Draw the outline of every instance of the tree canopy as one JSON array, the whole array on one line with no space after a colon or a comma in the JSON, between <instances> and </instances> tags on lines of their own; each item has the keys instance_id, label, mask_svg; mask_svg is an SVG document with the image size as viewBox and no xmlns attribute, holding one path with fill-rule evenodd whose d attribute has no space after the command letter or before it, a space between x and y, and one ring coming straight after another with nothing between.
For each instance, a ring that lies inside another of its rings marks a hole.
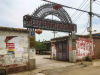
<instances>
[{"instance_id":1,"label":"tree canopy","mask_svg":"<svg viewBox=\"0 0 100 75\"><path fill-rule=\"evenodd\" d=\"M36 41L35 44L35 48L38 50L47 50L47 45L46 41L39 42L41 41L39 40L40 41Z\"/></svg>"}]
</instances>

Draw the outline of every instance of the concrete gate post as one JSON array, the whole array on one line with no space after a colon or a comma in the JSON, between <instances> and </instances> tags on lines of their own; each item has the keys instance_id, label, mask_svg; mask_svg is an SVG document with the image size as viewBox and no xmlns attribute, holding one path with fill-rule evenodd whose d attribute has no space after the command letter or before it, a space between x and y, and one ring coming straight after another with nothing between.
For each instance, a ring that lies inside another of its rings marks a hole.
<instances>
[{"instance_id":1,"label":"concrete gate post","mask_svg":"<svg viewBox=\"0 0 100 75\"><path fill-rule=\"evenodd\" d=\"M29 41L28 39L29 43L28 55L29 63L29 70L31 70L35 69L36 64L35 57L35 31L31 31L30 29L29 34Z\"/></svg>"},{"instance_id":2,"label":"concrete gate post","mask_svg":"<svg viewBox=\"0 0 100 75\"><path fill-rule=\"evenodd\" d=\"M69 33L69 61L72 62L76 62L76 32L73 31L70 35Z\"/></svg>"}]
</instances>

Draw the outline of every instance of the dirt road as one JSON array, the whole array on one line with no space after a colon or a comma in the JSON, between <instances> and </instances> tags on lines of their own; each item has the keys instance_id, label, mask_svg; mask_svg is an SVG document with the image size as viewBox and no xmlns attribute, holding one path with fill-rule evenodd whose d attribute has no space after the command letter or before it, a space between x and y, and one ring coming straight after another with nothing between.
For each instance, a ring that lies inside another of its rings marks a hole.
<instances>
[{"instance_id":1,"label":"dirt road","mask_svg":"<svg viewBox=\"0 0 100 75\"><path fill-rule=\"evenodd\" d=\"M90 63L86 64L88 63L82 64L79 63L74 66L67 67L55 69L42 71L42 73L44 73L46 75L100 75L100 66L95 66L89 62Z\"/></svg>"},{"instance_id":2,"label":"dirt road","mask_svg":"<svg viewBox=\"0 0 100 75\"><path fill-rule=\"evenodd\" d=\"M72 63L60 61L53 60L47 59L44 58L48 58L51 56L45 55L37 55L36 58L36 69L34 70L21 72L17 73L9 74L10 75L100 75L100 60L98 59L99 60L95 60L91 63L92 62L84 62Z\"/></svg>"},{"instance_id":3,"label":"dirt road","mask_svg":"<svg viewBox=\"0 0 100 75\"><path fill-rule=\"evenodd\" d=\"M47 59L50 58L50 55L36 55L36 69L30 71L26 71L17 73L9 74L10 75L34 75L44 70L47 70L60 68L64 67L76 65L73 63L66 62L53 60Z\"/></svg>"}]
</instances>

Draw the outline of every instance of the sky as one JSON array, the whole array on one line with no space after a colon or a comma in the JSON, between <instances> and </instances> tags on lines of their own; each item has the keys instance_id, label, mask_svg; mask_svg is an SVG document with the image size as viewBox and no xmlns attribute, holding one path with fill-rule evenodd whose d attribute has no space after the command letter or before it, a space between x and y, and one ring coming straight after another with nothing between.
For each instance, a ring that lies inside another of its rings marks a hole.
<instances>
[{"instance_id":1,"label":"sky","mask_svg":"<svg viewBox=\"0 0 100 75\"><path fill-rule=\"evenodd\" d=\"M29 15L33 14L36 9L47 2L45 2L41 0L0 0L0 26L8 27L19 28L23 28L23 16L27 14L31 14ZM73 17L71 17L76 10L71 9L63 7L69 15L74 23L77 24L77 34L80 34L80 36L83 32L83 35L88 34L90 33L88 32L87 31L86 26L89 26L89 24L87 25L89 19L89 15L87 13L83 13L81 17L75 21L74 19L82 12L77 12L77 14ZM86 2L82 9L83 10L88 4L88 8L89 6L89 1L91 0L48 0L54 2L68 6L76 8L80 8L79 7L82 3L84 1ZM42 34L38 35L37 33L36 36L36 40L39 41L37 40L43 41L43 39L46 40L51 40L49 39L54 38L54 36L53 31L49 31L43 30ZM99 33L100 31L99 26L100 28L100 18L99 18L95 16L93 16L92 19L92 31L97 30L97 32L92 32L95 33ZM100 14L100 11L97 9L100 9L100 5L96 4L97 3L93 2L92 6L92 10L95 14L96 13ZM68 35L67 31L66 33L62 32L58 32L57 34L56 32L56 37L59 37ZM54 19L58 19L57 17L53 17ZM99 1L100 3L100 0L95 1L98 2L100 4ZM49 16L46 16L50 18L51 18L50 14ZM85 11L89 11L89 8L88 9ZM84 31L85 29L85 33Z\"/></svg>"}]
</instances>

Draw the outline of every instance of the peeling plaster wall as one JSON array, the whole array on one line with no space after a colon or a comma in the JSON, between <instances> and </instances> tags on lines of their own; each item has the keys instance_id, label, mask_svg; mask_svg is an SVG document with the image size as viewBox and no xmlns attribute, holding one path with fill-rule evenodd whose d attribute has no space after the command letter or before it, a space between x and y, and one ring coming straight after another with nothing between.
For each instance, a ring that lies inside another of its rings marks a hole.
<instances>
[{"instance_id":1,"label":"peeling plaster wall","mask_svg":"<svg viewBox=\"0 0 100 75\"><path fill-rule=\"evenodd\" d=\"M56 57L56 48L55 43L51 43L52 55L54 57Z\"/></svg>"},{"instance_id":2,"label":"peeling plaster wall","mask_svg":"<svg viewBox=\"0 0 100 75\"><path fill-rule=\"evenodd\" d=\"M24 65L28 66L28 33L22 32L10 31L4 30L0 30L0 67L6 67L6 68L18 66L26 66Z\"/></svg>"},{"instance_id":3,"label":"peeling plaster wall","mask_svg":"<svg viewBox=\"0 0 100 75\"><path fill-rule=\"evenodd\" d=\"M90 55L91 53L93 58L94 57L93 44L93 38L91 43L92 47L92 50L90 50L89 46L90 48L89 39L90 38L81 37L80 36L78 40L76 40L76 51L73 55L72 44L72 39L70 35L69 37L69 42L68 40L69 44L69 61L71 61L75 56L76 58L76 60L81 60L85 58L85 57ZM51 43L52 47L52 56L55 55L55 57L58 53L56 55L56 50L55 43ZM67 46L66 45L66 47L67 47ZM74 54L75 54L75 55L74 56Z\"/></svg>"}]
</instances>

